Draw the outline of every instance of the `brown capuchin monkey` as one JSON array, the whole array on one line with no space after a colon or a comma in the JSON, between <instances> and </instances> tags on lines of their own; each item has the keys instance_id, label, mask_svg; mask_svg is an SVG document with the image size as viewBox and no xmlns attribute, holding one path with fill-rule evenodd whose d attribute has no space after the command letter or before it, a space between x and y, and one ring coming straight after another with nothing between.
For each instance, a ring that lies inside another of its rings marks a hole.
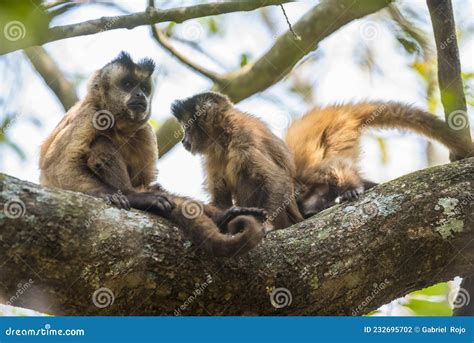
<instances>
[{"instance_id":1,"label":"brown capuchin monkey","mask_svg":"<svg viewBox=\"0 0 474 343\"><path fill-rule=\"evenodd\" d=\"M165 217L175 222L196 245L211 254L218 256L231 256L248 251L261 241L265 233L264 227L256 218L263 221L266 215L263 210L252 208L230 208L225 211L185 198L170 194L158 186L149 186L156 178L156 166L158 151L155 133L148 122L151 111L152 83L151 77L155 67L154 62L150 59L143 59L136 64L127 53L122 52L118 57L94 73L89 83L87 96L71 108L41 147L40 166L41 171L40 182L43 186L53 187L80 192L107 199L120 208L129 209L130 207L151 212ZM201 211L190 210L189 206L197 206Z\"/></svg>"},{"instance_id":2,"label":"brown capuchin monkey","mask_svg":"<svg viewBox=\"0 0 474 343\"><path fill-rule=\"evenodd\" d=\"M297 207L294 180L295 169L292 155L283 141L274 135L262 121L235 108L227 96L212 91L193 96L187 99L175 101L172 106L172 113L180 121L184 128L183 147L194 154L204 155L207 180L207 188L212 198L212 204L222 209L227 209L235 205L261 208L266 210L269 216L268 221L277 229L285 228L303 219Z\"/></svg>"},{"instance_id":3,"label":"brown capuchin monkey","mask_svg":"<svg viewBox=\"0 0 474 343\"><path fill-rule=\"evenodd\" d=\"M293 153L296 166L296 184L300 186L298 202L299 208L305 219L341 201L357 199L363 191L377 185L362 178L357 166L359 155L359 139L365 127L409 129L438 141L450 149L451 153L458 158L474 156L474 146L472 142L459 136L444 122L432 114L405 104L393 102L370 102L350 105L331 106L324 108L315 108L291 124L286 134L285 141Z\"/></svg>"}]
</instances>

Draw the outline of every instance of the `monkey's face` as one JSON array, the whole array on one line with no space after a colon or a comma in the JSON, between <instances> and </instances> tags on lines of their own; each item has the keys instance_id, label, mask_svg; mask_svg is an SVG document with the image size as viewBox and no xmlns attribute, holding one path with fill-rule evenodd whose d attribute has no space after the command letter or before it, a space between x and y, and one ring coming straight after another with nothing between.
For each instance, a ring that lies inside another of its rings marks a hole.
<instances>
[{"instance_id":1,"label":"monkey's face","mask_svg":"<svg viewBox=\"0 0 474 343\"><path fill-rule=\"evenodd\" d=\"M182 125L184 133L182 143L185 149L194 154L199 153L203 153L212 148L222 129L220 124L221 118L231 105L230 100L224 95L212 92L198 94L184 100L176 100L172 105L172 113Z\"/></svg>"},{"instance_id":2,"label":"monkey's face","mask_svg":"<svg viewBox=\"0 0 474 343\"><path fill-rule=\"evenodd\" d=\"M308 218L334 205L336 197L337 197L336 188L330 185L324 184L311 184L302 186L300 190L300 195L297 200L298 205L299 209L302 214L304 218Z\"/></svg>"},{"instance_id":3,"label":"monkey's face","mask_svg":"<svg viewBox=\"0 0 474 343\"><path fill-rule=\"evenodd\" d=\"M123 53L116 59L101 69L100 78L95 85L100 93L104 108L103 109L111 112L115 120L115 124L118 129L125 128L130 128L130 125L135 126L139 126L148 121L151 113L152 83L152 75L154 68L153 60L145 59L138 63L134 63L128 54Z\"/></svg>"}]
</instances>

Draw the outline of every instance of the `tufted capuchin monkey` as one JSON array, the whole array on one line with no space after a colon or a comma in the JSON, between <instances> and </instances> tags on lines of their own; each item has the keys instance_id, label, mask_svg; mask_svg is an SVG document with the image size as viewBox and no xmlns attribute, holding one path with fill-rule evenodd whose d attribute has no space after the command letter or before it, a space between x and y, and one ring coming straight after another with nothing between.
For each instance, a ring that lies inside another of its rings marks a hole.
<instances>
[{"instance_id":1,"label":"tufted capuchin monkey","mask_svg":"<svg viewBox=\"0 0 474 343\"><path fill-rule=\"evenodd\" d=\"M298 203L301 213L307 218L331 206L340 201L357 199L363 191L377 185L370 181L363 179L357 165L360 152L359 145L360 137L366 127L409 129L438 141L450 149L451 153L459 158L474 156L474 146L472 142L459 136L443 121L439 119L434 115L408 105L394 102L369 102L363 103L315 108L291 124L286 134L285 141L294 155L296 167L296 180L300 188Z\"/></svg>"},{"instance_id":2,"label":"tufted capuchin monkey","mask_svg":"<svg viewBox=\"0 0 474 343\"><path fill-rule=\"evenodd\" d=\"M262 121L235 108L227 96L212 91L193 96L187 99L175 101L172 106L172 113L180 121L184 128L183 146L193 154L200 154L204 155L208 190L212 197L212 204L224 210L234 205L262 208L266 210L269 216L269 222L277 229L284 228L303 220L297 206L293 179L295 171L293 159L291 154L283 141L274 135Z\"/></svg>"},{"instance_id":3,"label":"tufted capuchin monkey","mask_svg":"<svg viewBox=\"0 0 474 343\"><path fill-rule=\"evenodd\" d=\"M90 80L86 97L71 108L41 147L40 166L41 172L40 181L42 185L80 192L107 199L120 208L134 208L155 213L172 220L201 249L213 255L230 257L247 252L259 243L265 235L265 226L261 223L266 217L265 211L255 208L241 208L235 207L223 210L184 197L180 197L167 192L158 185L150 185L156 178L156 165L158 152L155 133L149 124L152 90L152 82L151 78L155 65L151 59L143 59L136 64L127 53L121 53L118 57L93 74ZM194 205L202 210L196 214L188 209Z\"/></svg>"},{"instance_id":4,"label":"tufted capuchin monkey","mask_svg":"<svg viewBox=\"0 0 474 343\"><path fill-rule=\"evenodd\" d=\"M86 97L72 107L42 145L40 157L40 182L43 186L54 187L81 192L107 199L120 208L132 207L143 210L149 210L160 213L170 211L174 205L166 196L149 193L141 193L156 178L155 163L157 158L156 139L153 129L148 123L151 108L152 82L151 77L156 64L150 59L144 59L135 64L127 53L122 52L118 57L94 73L90 80Z\"/></svg>"}]
</instances>

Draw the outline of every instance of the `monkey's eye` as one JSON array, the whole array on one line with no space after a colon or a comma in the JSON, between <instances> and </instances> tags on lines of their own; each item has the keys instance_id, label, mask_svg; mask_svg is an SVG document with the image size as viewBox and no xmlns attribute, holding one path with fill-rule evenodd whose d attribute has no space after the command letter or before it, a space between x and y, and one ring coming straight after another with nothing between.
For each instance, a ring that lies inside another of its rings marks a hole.
<instances>
[{"instance_id":1,"label":"monkey's eye","mask_svg":"<svg viewBox=\"0 0 474 343\"><path fill-rule=\"evenodd\" d=\"M131 90L133 88L133 84L132 84L131 80L127 79L123 79L121 82L121 85L123 89L127 90Z\"/></svg>"},{"instance_id":2,"label":"monkey's eye","mask_svg":"<svg viewBox=\"0 0 474 343\"><path fill-rule=\"evenodd\" d=\"M150 92L150 87L148 85L144 84L145 85L141 85L140 87L143 92L147 94Z\"/></svg>"}]
</instances>

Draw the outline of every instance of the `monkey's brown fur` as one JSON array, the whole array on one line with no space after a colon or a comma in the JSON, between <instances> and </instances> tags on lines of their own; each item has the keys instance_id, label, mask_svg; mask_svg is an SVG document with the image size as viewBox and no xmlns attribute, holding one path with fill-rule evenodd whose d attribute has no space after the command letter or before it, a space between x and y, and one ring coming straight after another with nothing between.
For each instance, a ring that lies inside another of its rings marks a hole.
<instances>
[{"instance_id":1,"label":"monkey's brown fur","mask_svg":"<svg viewBox=\"0 0 474 343\"><path fill-rule=\"evenodd\" d=\"M437 140L450 149L451 153L461 158L474 155L474 147L471 141L460 138L450 129L446 123L427 112L407 105L393 102L370 102L361 104L333 106L313 109L298 120L291 124L286 134L285 141L294 155L296 167L296 181L300 188L298 203L301 211L306 218L334 204L337 197L348 200L354 199L366 189L376 184L362 179L357 166L359 155L359 140L364 127L393 128L409 129L433 139Z\"/></svg>"},{"instance_id":2,"label":"monkey's brown fur","mask_svg":"<svg viewBox=\"0 0 474 343\"><path fill-rule=\"evenodd\" d=\"M262 121L235 108L227 97L219 93L209 92L196 95L185 100L174 101L172 112L184 126L183 146L191 152L204 155L208 190L212 197L212 203L220 208L230 208L234 203L238 206L260 207L266 210L269 216L269 222L278 229L287 227L302 220L302 217L298 210L293 180L295 171L293 159L284 142L273 134Z\"/></svg>"},{"instance_id":3,"label":"monkey's brown fur","mask_svg":"<svg viewBox=\"0 0 474 343\"><path fill-rule=\"evenodd\" d=\"M135 64L127 54L121 54L118 58L105 66L94 74L89 85L88 93L84 99L71 108L41 147L40 166L41 172L40 181L42 185L86 193L109 199L116 205L123 208L133 207L159 214L174 221L197 246L212 254L219 256L232 256L248 251L261 241L265 233L264 226L251 216L265 217L265 212L260 209L244 208L232 208L226 211L194 202L203 209L203 213L195 217L183 215L187 205L192 200L170 194L159 187L149 187L156 177L157 146L155 134L148 122L150 113L152 61L148 60ZM101 120L97 115L106 115L102 119L108 119L113 125Z\"/></svg>"}]
</instances>

